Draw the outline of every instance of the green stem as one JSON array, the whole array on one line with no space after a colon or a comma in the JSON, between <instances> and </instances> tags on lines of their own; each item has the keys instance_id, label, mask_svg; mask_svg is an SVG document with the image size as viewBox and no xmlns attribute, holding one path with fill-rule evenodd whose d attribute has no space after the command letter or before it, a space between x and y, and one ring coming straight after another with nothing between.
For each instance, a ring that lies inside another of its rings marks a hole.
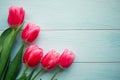
<instances>
[{"instance_id":1,"label":"green stem","mask_svg":"<svg viewBox=\"0 0 120 80\"><path fill-rule=\"evenodd\" d=\"M51 79L52 80L54 80L55 76L61 71L61 68L59 67L54 74Z\"/></svg>"},{"instance_id":2,"label":"green stem","mask_svg":"<svg viewBox=\"0 0 120 80\"><path fill-rule=\"evenodd\" d=\"M24 75L28 68L27 64L21 76L22 77ZM22 45L23 46L27 45L26 44L23 40Z\"/></svg>"},{"instance_id":3,"label":"green stem","mask_svg":"<svg viewBox=\"0 0 120 80\"><path fill-rule=\"evenodd\" d=\"M28 76L27 76L25 80L31 80L33 73L34 75L35 70L34 68Z\"/></svg>"},{"instance_id":4,"label":"green stem","mask_svg":"<svg viewBox=\"0 0 120 80\"><path fill-rule=\"evenodd\" d=\"M23 72L22 74L26 74L25 73L28 69L28 68L27 64L26 67Z\"/></svg>"},{"instance_id":5,"label":"green stem","mask_svg":"<svg viewBox=\"0 0 120 80\"><path fill-rule=\"evenodd\" d=\"M41 68L37 74L35 74L35 75L32 79L32 80L36 80L34 79L45 69Z\"/></svg>"},{"instance_id":6,"label":"green stem","mask_svg":"<svg viewBox=\"0 0 120 80\"><path fill-rule=\"evenodd\" d=\"M28 68L27 64L26 67L23 72L21 76L20 76L18 80L25 75L25 73L28 69Z\"/></svg>"}]
</instances>

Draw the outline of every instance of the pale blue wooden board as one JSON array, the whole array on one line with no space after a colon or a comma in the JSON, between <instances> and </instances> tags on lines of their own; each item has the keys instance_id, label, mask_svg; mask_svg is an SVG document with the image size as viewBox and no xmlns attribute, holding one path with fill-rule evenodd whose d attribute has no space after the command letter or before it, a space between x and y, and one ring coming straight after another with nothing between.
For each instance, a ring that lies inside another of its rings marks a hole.
<instances>
[{"instance_id":1,"label":"pale blue wooden board","mask_svg":"<svg viewBox=\"0 0 120 80\"><path fill-rule=\"evenodd\" d=\"M38 46L43 48L44 49L44 53L47 53L49 50L54 49L58 51L59 53L63 53L62 52L65 48L69 48L74 51L76 55L76 59L75 62L120 62L120 32L119 30L117 31L41 31L41 32L38 38L33 44L37 44ZM20 46L21 44L20 37L17 38L17 42L18 42L13 49L14 49L13 53L15 53ZM13 58L13 55L12 56Z\"/></svg>"},{"instance_id":2,"label":"pale blue wooden board","mask_svg":"<svg viewBox=\"0 0 120 80\"><path fill-rule=\"evenodd\" d=\"M5 29L7 25L6 20L7 22L7 16L8 8L12 5L17 5L22 6L25 8L26 12L26 18L25 22L32 22L40 25L42 29L120 29L120 0L1 0L0 3L0 24L1 29Z\"/></svg>"},{"instance_id":3,"label":"pale blue wooden board","mask_svg":"<svg viewBox=\"0 0 120 80\"><path fill-rule=\"evenodd\" d=\"M1 0L0 3L0 33L7 28L7 20L8 10L9 6L13 5L17 5L22 6L24 7L26 11L26 15L25 24L28 22L32 22L41 26L41 31L40 35L37 40L33 43L31 44L36 44L44 49L44 54L53 48L60 52L61 53L62 52L64 48L69 48L75 52L76 56L76 58L72 66L68 69L62 72L57 76L59 80L120 80L120 27L120 0ZM19 42L14 45L14 46L11 57L13 58L21 44L20 35L20 33L16 41ZM53 71L45 73L38 77L37 80L41 77L45 80L49 80L52 74L53 76L54 69ZM25 68L24 66L21 68ZM31 70L27 71L30 72Z\"/></svg>"},{"instance_id":4,"label":"pale blue wooden board","mask_svg":"<svg viewBox=\"0 0 120 80\"><path fill-rule=\"evenodd\" d=\"M65 71L59 72L61 73L57 75L58 80L120 80L120 63L73 63L73 64L69 69L63 70ZM40 80L41 77L42 79L43 80L50 80L50 79L53 74L55 70L55 69L53 70L48 72L40 73L42 74L38 76L36 80ZM30 73L32 69L31 69L27 72ZM35 71L37 72L40 68L40 67ZM23 64L23 70L25 66Z\"/></svg>"}]
</instances>

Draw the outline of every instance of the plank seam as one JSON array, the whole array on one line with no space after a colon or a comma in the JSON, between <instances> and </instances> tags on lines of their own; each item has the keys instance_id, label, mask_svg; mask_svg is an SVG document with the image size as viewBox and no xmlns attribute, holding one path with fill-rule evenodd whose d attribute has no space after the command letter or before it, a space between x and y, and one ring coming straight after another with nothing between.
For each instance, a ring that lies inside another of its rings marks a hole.
<instances>
[{"instance_id":1,"label":"plank seam","mask_svg":"<svg viewBox=\"0 0 120 80\"><path fill-rule=\"evenodd\" d=\"M116 62L73 62L76 63L120 63L120 61Z\"/></svg>"},{"instance_id":2,"label":"plank seam","mask_svg":"<svg viewBox=\"0 0 120 80\"><path fill-rule=\"evenodd\" d=\"M41 29L41 31L120 31L120 29ZM5 30L0 30L0 31L4 31ZM22 30L21 29L21 31L22 31Z\"/></svg>"},{"instance_id":3,"label":"plank seam","mask_svg":"<svg viewBox=\"0 0 120 80\"><path fill-rule=\"evenodd\" d=\"M75 63L95 63L96 64L97 63L102 64L103 63L108 64L115 63L119 63L120 65L120 61L118 62L72 62ZM24 63L23 61L22 63Z\"/></svg>"}]
</instances>

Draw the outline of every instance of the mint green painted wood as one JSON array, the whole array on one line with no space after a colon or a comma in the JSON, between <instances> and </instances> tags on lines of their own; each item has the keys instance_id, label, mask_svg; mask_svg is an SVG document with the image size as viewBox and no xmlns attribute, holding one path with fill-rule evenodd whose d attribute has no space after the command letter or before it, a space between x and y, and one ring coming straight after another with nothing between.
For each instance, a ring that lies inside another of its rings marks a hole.
<instances>
[{"instance_id":1,"label":"mint green painted wood","mask_svg":"<svg viewBox=\"0 0 120 80\"><path fill-rule=\"evenodd\" d=\"M12 5L17 5L22 6L25 8L26 12L26 17L25 22L32 22L37 24L41 26L41 29L120 29L120 8L120 0L1 0L0 3L0 24L1 29L5 29L7 25L6 20L7 22L8 8Z\"/></svg>"},{"instance_id":2,"label":"mint green painted wood","mask_svg":"<svg viewBox=\"0 0 120 80\"><path fill-rule=\"evenodd\" d=\"M44 49L44 53L47 53L49 50L54 49L61 53L65 48L69 48L74 51L76 55L76 59L75 62L120 62L120 31L88 31L84 30L78 31L71 30L69 31L41 31L41 32L38 38L33 44L37 44L38 46L43 48ZM18 43L15 45L13 53L15 53L19 48L21 44L20 38L18 36L17 41ZM12 56L13 58L13 55Z\"/></svg>"},{"instance_id":3,"label":"mint green painted wood","mask_svg":"<svg viewBox=\"0 0 120 80\"><path fill-rule=\"evenodd\" d=\"M57 75L58 80L119 80L120 78L120 63L73 63L71 67L68 69L61 71L60 74ZM55 70L56 69L46 72L40 73L42 74L38 76L36 80L40 80L41 77L42 79L43 80L50 80L50 79L53 74ZM31 69L27 72L30 73L32 69ZM40 68L40 67L35 71L37 72ZM23 65L23 69L22 70L26 67Z\"/></svg>"}]
</instances>

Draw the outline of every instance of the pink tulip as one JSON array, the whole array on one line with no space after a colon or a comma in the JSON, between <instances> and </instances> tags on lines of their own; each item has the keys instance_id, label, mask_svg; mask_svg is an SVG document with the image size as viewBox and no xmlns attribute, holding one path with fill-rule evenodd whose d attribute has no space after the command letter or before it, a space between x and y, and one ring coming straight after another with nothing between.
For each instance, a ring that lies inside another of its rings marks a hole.
<instances>
[{"instance_id":1,"label":"pink tulip","mask_svg":"<svg viewBox=\"0 0 120 80\"><path fill-rule=\"evenodd\" d=\"M24 55L23 58L24 63L30 67L34 67L39 64L40 61L43 55L43 49L42 49L35 45L30 45L32 46L29 46L26 50Z\"/></svg>"},{"instance_id":2,"label":"pink tulip","mask_svg":"<svg viewBox=\"0 0 120 80\"><path fill-rule=\"evenodd\" d=\"M37 37L40 31L40 27L35 25L36 24L28 23L22 33L22 39L26 42L30 43L34 41Z\"/></svg>"},{"instance_id":3,"label":"pink tulip","mask_svg":"<svg viewBox=\"0 0 120 80\"><path fill-rule=\"evenodd\" d=\"M9 9L8 22L9 26L13 28L17 28L18 27L22 24L24 20L25 12L23 8L21 7L13 6L12 5Z\"/></svg>"},{"instance_id":4,"label":"pink tulip","mask_svg":"<svg viewBox=\"0 0 120 80\"><path fill-rule=\"evenodd\" d=\"M75 55L71 50L67 49L66 48L60 57L59 60L59 66L62 68L67 68L73 63L75 56Z\"/></svg>"},{"instance_id":5,"label":"pink tulip","mask_svg":"<svg viewBox=\"0 0 120 80\"><path fill-rule=\"evenodd\" d=\"M47 70L49 70L55 67L58 63L59 57L59 53L54 50L52 50L48 52L43 58L41 62L42 67Z\"/></svg>"}]
</instances>

